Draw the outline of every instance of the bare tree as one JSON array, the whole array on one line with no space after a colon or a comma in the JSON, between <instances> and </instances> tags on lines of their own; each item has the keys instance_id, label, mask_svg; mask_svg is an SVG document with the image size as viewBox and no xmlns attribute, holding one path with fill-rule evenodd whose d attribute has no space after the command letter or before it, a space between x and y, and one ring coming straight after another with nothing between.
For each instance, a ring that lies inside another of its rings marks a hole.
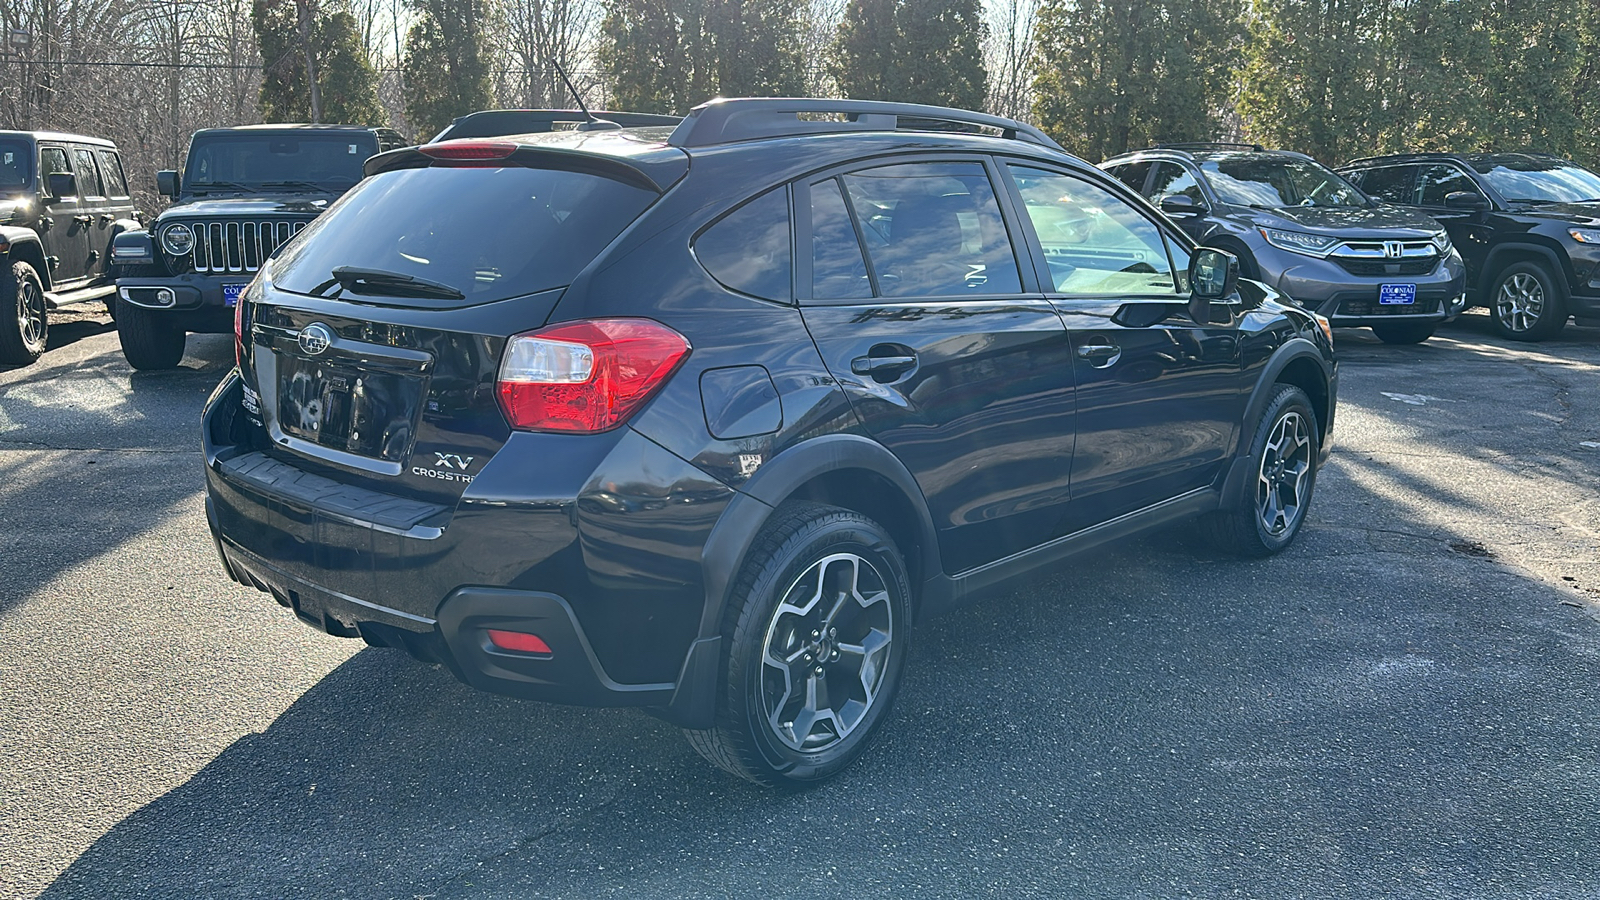
<instances>
[{"instance_id":1,"label":"bare tree","mask_svg":"<svg viewBox=\"0 0 1600 900\"><path fill-rule=\"evenodd\" d=\"M990 113L1015 118L1028 117L1032 106L1034 71L1033 60L1035 27L1040 0L990 0L987 8L989 27L983 50L989 75L986 108Z\"/></svg>"}]
</instances>

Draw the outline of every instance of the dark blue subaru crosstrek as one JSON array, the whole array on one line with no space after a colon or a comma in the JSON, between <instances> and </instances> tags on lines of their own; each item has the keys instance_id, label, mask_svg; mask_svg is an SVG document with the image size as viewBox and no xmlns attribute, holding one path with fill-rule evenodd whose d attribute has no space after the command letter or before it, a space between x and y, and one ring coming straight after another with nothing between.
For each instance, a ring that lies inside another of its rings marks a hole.
<instances>
[{"instance_id":1,"label":"dark blue subaru crosstrek","mask_svg":"<svg viewBox=\"0 0 1600 900\"><path fill-rule=\"evenodd\" d=\"M1198 516L1225 549L1259 556L1284 549L1302 528L1335 413L1336 371L1328 323L1239 278L1227 252L1201 249L1132 191L1023 124L971 112L879 102L762 99L712 101L674 127L583 130L445 142L380 154L366 164L367 177L265 265L238 305L238 368L216 389L203 417L209 517L228 574L269 593L314 627L441 663L469 684L506 694L572 704L644 707L685 728L698 751L728 771L768 784L805 784L836 774L868 745L891 707L919 621L1039 566L1161 524Z\"/></svg>"}]
</instances>

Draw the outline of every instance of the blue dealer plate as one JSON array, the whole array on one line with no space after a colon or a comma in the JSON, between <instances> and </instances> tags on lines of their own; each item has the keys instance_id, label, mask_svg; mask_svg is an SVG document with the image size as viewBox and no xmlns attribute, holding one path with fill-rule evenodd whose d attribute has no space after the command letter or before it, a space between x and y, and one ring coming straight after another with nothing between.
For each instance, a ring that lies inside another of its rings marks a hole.
<instances>
[{"instance_id":1,"label":"blue dealer plate","mask_svg":"<svg viewBox=\"0 0 1600 900\"><path fill-rule=\"evenodd\" d=\"M1380 305L1409 305L1415 303L1417 288L1415 284L1384 284L1380 286L1379 301Z\"/></svg>"},{"instance_id":2,"label":"blue dealer plate","mask_svg":"<svg viewBox=\"0 0 1600 900\"><path fill-rule=\"evenodd\" d=\"M223 295L225 306L231 308L236 306L239 298L242 293L247 286L246 284L223 284Z\"/></svg>"}]
</instances>

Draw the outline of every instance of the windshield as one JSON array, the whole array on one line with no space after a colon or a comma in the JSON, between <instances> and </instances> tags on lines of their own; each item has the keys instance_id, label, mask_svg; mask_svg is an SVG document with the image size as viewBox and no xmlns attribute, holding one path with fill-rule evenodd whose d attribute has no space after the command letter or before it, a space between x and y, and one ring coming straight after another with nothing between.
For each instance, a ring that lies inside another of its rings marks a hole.
<instances>
[{"instance_id":1,"label":"windshield","mask_svg":"<svg viewBox=\"0 0 1600 900\"><path fill-rule=\"evenodd\" d=\"M1600 175L1566 161L1528 158L1515 160L1480 161L1474 166L1505 199L1511 201L1556 202L1576 202L1600 199Z\"/></svg>"},{"instance_id":2,"label":"windshield","mask_svg":"<svg viewBox=\"0 0 1600 900\"><path fill-rule=\"evenodd\" d=\"M1366 197L1336 173L1310 160L1278 157L1224 157L1205 161L1202 165L1212 188L1223 201L1231 205L1261 208L1279 208L1295 206L1344 207L1364 207L1368 205Z\"/></svg>"},{"instance_id":3,"label":"windshield","mask_svg":"<svg viewBox=\"0 0 1600 900\"><path fill-rule=\"evenodd\" d=\"M0 192L17 192L28 186L31 176L31 155L27 142L11 140L0 140Z\"/></svg>"},{"instance_id":4,"label":"windshield","mask_svg":"<svg viewBox=\"0 0 1600 900\"><path fill-rule=\"evenodd\" d=\"M362 183L310 226L273 266L274 284L286 290L303 294L330 293L343 277L335 269L356 270L364 294L415 296L414 289L401 286L407 276L430 285L430 297L459 293L461 305L489 302L565 286L657 197L651 192L596 175L512 166L504 168L417 168L380 173Z\"/></svg>"},{"instance_id":5,"label":"windshield","mask_svg":"<svg viewBox=\"0 0 1600 900\"><path fill-rule=\"evenodd\" d=\"M377 152L376 138L370 133L353 131L338 133L259 134L232 134L201 138L191 146L183 186L187 191L230 190L264 191L279 188L295 190L318 188L336 192L344 191L361 180L363 162Z\"/></svg>"}]
</instances>

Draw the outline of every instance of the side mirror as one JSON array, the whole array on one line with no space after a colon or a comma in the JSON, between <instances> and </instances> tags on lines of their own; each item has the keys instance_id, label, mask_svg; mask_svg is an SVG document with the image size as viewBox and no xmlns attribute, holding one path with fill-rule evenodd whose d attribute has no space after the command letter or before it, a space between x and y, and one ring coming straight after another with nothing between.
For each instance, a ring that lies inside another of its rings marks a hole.
<instances>
[{"instance_id":1,"label":"side mirror","mask_svg":"<svg viewBox=\"0 0 1600 900\"><path fill-rule=\"evenodd\" d=\"M1204 210L1191 196L1180 194L1164 196L1159 203L1160 210L1169 216L1180 217L1196 216L1202 214Z\"/></svg>"},{"instance_id":2,"label":"side mirror","mask_svg":"<svg viewBox=\"0 0 1600 900\"><path fill-rule=\"evenodd\" d=\"M1448 194L1445 198L1445 206L1450 209L1469 210L1483 210L1489 207L1488 198L1474 191L1456 191Z\"/></svg>"},{"instance_id":3,"label":"side mirror","mask_svg":"<svg viewBox=\"0 0 1600 900\"><path fill-rule=\"evenodd\" d=\"M178 198L180 190L180 182L178 172L169 170L156 172L158 192L163 195L174 199Z\"/></svg>"},{"instance_id":4,"label":"side mirror","mask_svg":"<svg viewBox=\"0 0 1600 900\"><path fill-rule=\"evenodd\" d=\"M1222 301L1236 294L1239 275L1239 262L1237 257L1230 252L1214 248L1200 248L1195 251L1189 269L1189 279L1194 299L1207 302Z\"/></svg>"},{"instance_id":5,"label":"side mirror","mask_svg":"<svg viewBox=\"0 0 1600 900\"><path fill-rule=\"evenodd\" d=\"M54 172L47 175L47 185L51 198L77 197L77 189L74 175L70 173Z\"/></svg>"}]
</instances>

